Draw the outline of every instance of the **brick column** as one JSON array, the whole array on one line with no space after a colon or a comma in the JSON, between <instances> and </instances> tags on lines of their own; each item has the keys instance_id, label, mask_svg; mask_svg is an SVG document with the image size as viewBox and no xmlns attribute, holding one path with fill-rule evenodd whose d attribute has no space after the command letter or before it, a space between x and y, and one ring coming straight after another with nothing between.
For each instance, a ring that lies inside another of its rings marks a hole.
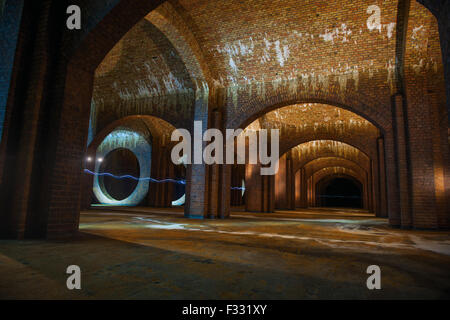
<instances>
[{"instance_id":1,"label":"brick column","mask_svg":"<svg viewBox=\"0 0 450 320\"><path fill-rule=\"evenodd\" d=\"M295 174L295 207L297 208L301 206L301 172L299 169Z\"/></svg>"},{"instance_id":2,"label":"brick column","mask_svg":"<svg viewBox=\"0 0 450 320\"><path fill-rule=\"evenodd\" d=\"M288 200L287 207L288 209L293 210L295 209L295 177L293 165L293 161L289 153L289 156L286 161L287 174L286 178L287 192L287 202Z\"/></svg>"},{"instance_id":3,"label":"brick column","mask_svg":"<svg viewBox=\"0 0 450 320\"><path fill-rule=\"evenodd\" d=\"M41 216L39 208L31 208L31 200L36 187L33 180L35 173L39 174L37 166L39 159L36 155L42 122L40 118L44 108L43 102L46 92L50 60L48 35L50 34L50 2L46 1L33 7L36 20L29 17L36 25L23 32L22 37L28 41L28 52L22 54L28 56L31 68L25 71L28 75L26 91L20 93L19 101L15 101L15 106L11 105L12 112L7 137L3 135L2 148L2 154L6 154L2 179L1 198L1 211L2 221L0 229L2 235L7 237L24 238L26 234L37 237L45 235L45 218Z\"/></svg>"},{"instance_id":4,"label":"brick column","mask_svg":"<svg viewBox=\"0 0 450 320\"><path fill-rule=\"evenodd\" d=\"M260 175L261 164L247 164L245 172L246 198L246 211L255 212L273 212L275 207L275 196L274 191L275 183L275 179L274 175L268 175L264 176Z\"/></svg>"},{"instance_id":5,"label":"brick column","mask_svg":"<svg viewBox=\"0 0 450 320\"><path fill-rule=\"evenodd\" d=\"M450 134L450 128L445 128L445 121L442 121L442 114L445 114L445 110L442 105L441 99L429 85L429 88L426 97L428 98L431 109L431 118L433 125L432 137L433 145L433 160L435 198L436 204L437 224L439 228L444 228L446 229L450 227L450 146L449 142Z\"/></svg>"},{"instance_id":6,"label":"brick column","mask_svg":"<svg viewBox=\"0 0 450 320\"><path fill-rule=\"evenodd\" d=\"M207 189L208 193L208 205L207 218L217 218L219 215L219 210L220 198L219 189L225 187L221 183L221 171L220 164L213 164L208 166L209 172L208 178L209 180L209 188ZM210 113L210 127L215 128L220 130L222 126L222 120L221 113L216 110Z\"/></svg>"},{"instance_id":7,"label":"brick column","mask_svg":"<svg viewBox=\"0 0 450 320\"><path fill-rule=\"evenodd\" d=\"M369 177L367 172L365 172L364 176L364 180L365 182L363 186L363 199L364 197L363 204L363 208L370 211L370 199L369 201L370 194L369 181Z\"/></svg>"},{"instance_id":8,"label":"brick column","mask_svg":"<svg viewBox=\"0 0 450 320\"><path fill-rule=\"evenodd\" d=\"M3 2L4 10L0 20L0 52L2 52L0 62L0 182L1 184L3 173L3 167L6 155L6 145L8 130L8 124L11 114L10 110L15 98L14 94L8 94L14 92L22 73L20 69L26 65L24 60L25 58L23 46L25 36L22 32L22 39L18 38L23 15L26 17L27 12L24 12L24 0L8 0ZM33 21L31 18L24 21ZM29 58L27 51L26 58Z\"/></svg>"},{"instance_id":9,"label":"brick column","mask_svg":"<svg viewBox=\"0 0 450 320\"><path fill-rule=\"evenodd\" d=\"M300 186L300 207L303 208L307 208L308 206L307 196L308 188L306 177L306 175L305 168L301 168L300 171L300 177L301 181Z\"/></svg>"},{"instance_id":10,"label":"brick column","mask_svg":"<svg viewBox=\"0 0 450 320\"><path fill-rule=\"evenodd\" d=\"M378 183L378 175L379 175L378 171L377 160L375 159L376 160L371 159L370 162L371 176L371 180L372 194L371 192L373 210L371 211L377 216L379 216L379 205L378 198L379 200Z\"/></svg>"},{"instance_id":11,"label":"brick column","mask_svg":"<svg viewBox=\"0 0 450 320\"><path fill-rule=\"evenodd\" d=\"M207 216L208 208L208 193L209 183L208 179L209 169L203 161L199 164L194 164L194 152L200 152L202 153L205 146L203 141L200 146L194 145L194 125L191 130L192 140L192 164L187 164L186 175L186 201L184 209L185 217L190 218L204 218ZM202 135L208 129L208 98L209 92L200 92L196 98L194 110L194 120L202 122L202 132L197 133Z\"/></svg>"},{"instance_id":12,"label":"brick column","mask_svg":"<svg viewBox=\"0 0 450 320\"><path fill-rule=\"evenodd\" d=\"M174 164L172 163L170 155L171 149L166 146L162 146L161 142L154 139L152 149L151 177L159 180L170 179L174 179ZM149 191L147 197L147 204L152 207L172 207L172 198L174 187L173 182L150 182Z\"/></svg>"},{"instance_id":13,"label":"brick column","mask_svg":"<svg viewBox=\"0 0 450 320\"><path fill-rule=\"evenodd\" d=\"M315 194L314 190L315 186L313 182L313 176L311 176L307 181L307 193L308 191L307 203L308 207L316 207L314 194Z\"/></svg>"},{"instance_id":14,"label":"brick column","mask_svg":"<svg viewBox=\"0 0 450 320\"><path fill-rule=\"evenodd\" d=\"M404 228L408 228L412 227L412 219L410 207L408 173L407 150L406 144L407 144L405 127L404 110L404 105L403 96L397 93L393 98L394 117L395 129L395 136L397 176L400 200L400 208L401 226Z\"/></svg>"},{"instance_id":15,"label":"brick column","mask_svg":"<svg viewBox=\"0 0 450 320\"><path fill-rule=\"evenodd\" d=\"M161 146L158 140L154 140L152 145L151 166L151 177L155 179L161 179L160 161L161 163ZM149 191L147 197L147 202L148 206L153 207L158 207L159 205L160 194L161 190L160 188L160 184L155 182L150 182L149 187Z\"/></svg>"},{"instance_id":16,"label":"brick column","mask_svg":"<svg viewBox=\"0 0 450 320\"><path fill-rule=\"evenodd\" d=\"M231 203L230 199L231 193L231 165L224 164L220 166L220 175L221 179L219 183L220 186L219 191L219 198L220 200L218 214L218 218L228 218L230 215L230 209ZM241 204L242 202L242 196L241 198Z\"/></svg>"},{"instance_id":17,"label":"brick column","mask_svg":"<svg viewBox=\"0 0 450 320\"><path fill-rule=\"evenodd\" d=\"M377 161L379 174L378 179L378 183L379 205L378 204L379 210L379 217L387 217L388 215L387 200L386 191L387 193L386 178L385 162L384 147L384 140L382 136L377 139Z\"/></svg>"},{"instance_id":18,"label":"brick column","mask_svg":"<svg viewBox=\"0 0 450 320\"><path fill-rule=\"evenodd\" d=\"M94 176L83 172L82 178L82 182L80 206L80 210L88 210L92 204L93 198L93 186ZM95 170L95 153L91 155L89 154L85 156L84 163L84 168L89 170L93 173ZM87 157L91 157L91 161L86 160Z\"/></svg>"},{"instance_id":19,"label":"brick column","mask_svg":"<svg viewBox=\"0 0 450 320\"><path fill-rule=\"evenodd\" d=\"M293 172L293 167L292 160L288 152L279 159L279 169L275 177L275 207L278 209L295 209L295 176Z\"/></svg>"}]
</instances>

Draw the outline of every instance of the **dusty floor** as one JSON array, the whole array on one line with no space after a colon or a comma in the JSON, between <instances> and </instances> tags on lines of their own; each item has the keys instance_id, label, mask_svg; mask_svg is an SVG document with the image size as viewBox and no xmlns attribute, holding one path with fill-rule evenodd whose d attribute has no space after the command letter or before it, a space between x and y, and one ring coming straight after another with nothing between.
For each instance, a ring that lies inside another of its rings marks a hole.
<instances>
[{"instance_id":1,"label":"dusty floor","mask_svg":"<svg viewBox=\"0 0 450 320\"><path fill-rule=\"evenodd\" d=\"M362 211L313 209L298 211L282 211L272 214L245 213L237 209L228 220L186 220L178 209L120 208L97 208L81 214L80 237L70 242L36 241L0 241L0 298L52 299L56 298L157 299L311 299L322 298L345 299L414 298L450 298L450 232L396 230L388 227L387 222ZM82 273L82 291L69 291L66 287L66 267L72 264L79 265ZM374 264L381 268L381 290L368 290L366 286L366 267Z\"/></svg>"}]
</instances>

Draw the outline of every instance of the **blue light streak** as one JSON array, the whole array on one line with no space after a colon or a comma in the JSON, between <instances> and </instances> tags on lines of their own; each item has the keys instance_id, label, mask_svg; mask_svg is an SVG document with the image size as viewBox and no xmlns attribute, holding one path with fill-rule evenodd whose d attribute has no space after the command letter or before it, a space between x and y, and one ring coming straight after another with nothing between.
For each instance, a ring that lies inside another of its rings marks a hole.
<instances>
[{"instance_id":1,"label":"blue light streak","mask_svg":"<svg viewBox=\"0 0 450 320\"><path fill-rule=\"evenodd\" d=\"M91 171L87 169L84 169L84 172L95 176L107 176L120 180L127 179L131 179L137 181L148 181L157 183L172 182L185 185L186 181L184 180L166 179L158 180L150 177L138 178L130 175L126 175L118 176L110 173L104 172L106 173L96 173Z\"/></svg>"},{"instance_id":2,"label":"blue light streak","mask_svg":"<svg viewBox=\"0 0 450 320\"><path fill-rule=\"evenodd\" d=\"M124 175L118 176L110 173L104 172L106 173L96 173L88 169L84 169L84 172L94 176L107 176L120 180L127 179L131 179L137 181L148 181L156 183L160 183L171 182L186 185L186 181L184 180L166 179L159 180L149 177L139 178L129 175ZM245 190L245 188L243 187L231 187L232 190Z\"/></svg>"}]
</instances>

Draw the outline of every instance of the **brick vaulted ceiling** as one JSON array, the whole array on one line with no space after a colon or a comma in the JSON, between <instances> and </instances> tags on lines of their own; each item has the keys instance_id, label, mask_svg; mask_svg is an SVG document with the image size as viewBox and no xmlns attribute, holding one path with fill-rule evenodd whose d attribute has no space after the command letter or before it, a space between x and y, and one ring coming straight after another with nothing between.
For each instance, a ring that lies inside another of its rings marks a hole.
<instances>
[{"instance_id":1,"label":"brick vaulted ceiling","mask_svg":"<svg viewBox=\"0 0 450 320\"><path fill-rule=\"evenodd\" d=\"M198 0L169 0L152 12L128 32L109 53L97 69L93 97L93 113L97 132L112 121L128 115L139 114L151 114L163 117L174 125L185 125L191 118L197 88L208 86L209 90L225 89L227 98L237 104L236 94L241 91L250 96L255 94L264 96L267 90L276 90L282 86L288 90L296 91L301 86L346 95L350 92L356 92L365 97L373 105L374 113L387 113L391 96L395 89L395 68L397 13L398 1L353 1L319 0L309 1L287 0L234 0L220 1ZM406 72L443 72L436 24L431 13L416 1L412 1L407 37L407 59ZM370 18L375 12L374 5L381 9L379 22Z\"/></svg>"},{"instance_id":2,"label":"brick vaulted ceiling","mask_svg":"<svg viewBox=\"0 0 450 320\"><path fill-rule=\"evenodd\" d=\"M268 113L251 123L247 128L252 129L280 129L280 154L302 143L314 140L324 140L331 139L350 143L370 156L374 157L373 151L375 148L376 138L380 136L379 130L370 122L354 113L338 107L323 104L313 103L306 103L287 106L275 110Z\"/></svg>"}]
</instances>

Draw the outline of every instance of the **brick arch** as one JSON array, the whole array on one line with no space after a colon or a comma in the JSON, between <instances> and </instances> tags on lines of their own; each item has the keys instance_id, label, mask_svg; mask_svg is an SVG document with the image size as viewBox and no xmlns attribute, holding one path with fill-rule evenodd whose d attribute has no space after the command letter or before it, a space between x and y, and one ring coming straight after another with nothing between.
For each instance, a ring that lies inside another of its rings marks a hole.
<instances>
[{"instance_id":1,"label":"brick arch","mask_svg":"<svg viewBox=\"0 0 450 320\"><path fill-rule=\"evenodd\" d=\"M338 171L348 171L353 174L361 184L362 188L362 193L364 196L364 204L365 208L370 209L371 199L371 190L370 186L371 182L366 170L355 163L349 160L343 159L339 159L342 161L337 161L329 163L325 163L317 168L313 168L312 172L308 172L307 168L305 168L305 177L307 181L312 179L312 186L313 190L316 190L316 187L320 180L324 180L324 176L319 179L314 175L317 173L322 172L322 171L328 175L334 175Z\"/></svg>"},{"instance_id":2,"label":"brick arch","mask_svg":"<svg viewBox=\"0 0 450 320\"><path fill-rule=\"evenodd\" d=\"M165 145L169 150L172 143L167 135L171 133L171 130L175 130L175 127L171 124L159 118L151 116L128 116L111 123L98 133L91 142L88 147L84 159L84 168L94 172L96 163L95 161L86 161L87 158L95 159L99 147L107 136L111 133L119 129L121 129L138 133L149 145L152 151L159 152L161 145ZM91 176L87 174L83 174L82 181L81 204L84 209L91 207L92 195L91 191L93 187L93 180Z\"/></svg>"},{"instance_id":3,"label":"brick arch","mask_svg":"<svg viewBox=\"0 0 450 320\"><path fill-rule=\"evenodd\" d=\"M57 57L54 67L56 76L51 83L51 96L48 103L52 108L52 121L49 125L47 134L56 138L48 141L43 159L48 165L42 174L46 187L36 191L43 194L39 201L39 211L35 214L44 217L48 224L42 224L44 229L40 232L48 237L69 237L77 231L80 211L80 187L82 183L82 164L85 154L89 123L89 114L95 69L105 56L129 29L164 1L119 0L100 3L86 0L83 5L86 22L82 30L73 32L63 32L61 46L64 50ZM196 117L202 117L207 110L204 97L199 97L196 101L194 106ZM65 9L62 1L60 6L64 11L60 17L65 17ZM64 175L58 174L64 171Z\"/></svg>"},{"instance_id":4,"label":"brick arch","mask_svg":"<svg viewBox=\"0 0 450 320\"><path fill-rule=\"evenodd\" d=\"M293 161L294 159L294 172L296 172L310 162L317 159L326 157L343 158L358 164L363 168L368 171L370 163L370 158L358 149L348 144L333 140L322 140L317 141L311 141L304 143L300 144L299 147L316 142L321 144L320 148L317 152L315 151L302 156L297 153L293 151L292 156ZM338 149L342 146L350 152L344 152L344 154L340 154L336 149Z\"/></svg>"},{"instance_id":5,"label":"brick arch","mask_svg":"<svg viewBox=\"0 0 450 320\"><path fill-rule=\"evenodd\" d=\"M227 110L232 110L227 112L227 128L244 128L263 115L273 110L291 105L309 103L320 103L338 107L352 112L369 121L383 133L390 130L391 126L391 114L381 114L373 101L367 101L358 93L354 92L343 95L342 93L325 93L319 90L313 91L298 91L293 95L287 93L281 94L275 92L269 96L263 97L258 96L239 105L238 111L229 103Z\"/></svg>"},{"instance_id":6,"label":"brick arch","mask_svg":"<svg viewBox=\"0 0 450 320\"><path fill-rule=\"evenodd\" d=\"M94 126L100 130L109 122L127 115L146 114L157 116L171 122L177 127L190 128L192 120L196 113L194 109L198 103L195 101L204 97L212 86L209 68L203 56L202 51L190 29L182 18L169 2L165 2L157 8L149 13L120 40L110 52L120 49L124 52L135 52L139 57L135 68L142 69L142 64L148 67L145 54L142 58L138 52L144 52L148 47L136 45L134 40L149 39L158 46L158 52L177 79L181 78L182 83L186 86L183 90L171 94L164 92L157 96L150 94L143 94L135 90L136 86L125 86L126 91L130 96L125 101L113 94L110 99L105 98L113 86L111 82L111 77L102 78L102 73L96 70L96 84L93 97L94 107L102 110ZM116 55L109 53L100 65L108 67L113 61L116 76L122 72L127 73L130 62L130 55L119 54L118 62L114 63ZM153 87L153 81L143 81L141 85L146 89L150 86L150 93L157 88ZM145 74L137 74L131 73L127 79L133 80L145 78ZM170 71L165 69L165 76ZM123 46L128 43L128 47Z\"/></svg>"},{"instance_id":7,"label":"brick arch","mask_svg":"<svg viewBox=\"0 0 450 320\"><path fill-rule=\"evenodd\" d=\"M112 121L131 115L153 115L171 122L178 127L185 127L189 124L191 119L195 100L196 84L192 77L197 76L191 68L186 67L185 60L194 62L195 58L186 59L184 50L180 54L164 33L146 19L143 19L126 34L107 55L96 70L92 97L91 112L91 122L92 130L99 132ZM171 91L167 86L179 86Z\"/></svg>"},{"instance_id":8,"label":"brick arch","mask_svg":"<svg viewBox=\"0 0 450 320\"><path fill-rule=\"evenodd\" d=\"M50 169L43 175L52 183L48 185L48 190L39 190L46 196L40 197L40 206L43 216L52 223L53 237L69 236L75 232L78 228L82 164L85 152L89 122L89 114L95 69L113 47L123 36L130 29L164 1L114 0L105 4L85 0L85 17L90 16L89 24L79 32L64 32L62 43L65 50L64 56L55 67L58 77L52 84L52 103L58 106L53 112L52 119L56 120L51 123L48 134L58 138L49 143L47 152L49 159L45 159ZM198 216L203 213L206 189L206 168L197 166L188 166L187 173L186 200L185 211L186 216ZM207 128L208 120L208 87L204 86L195 91L195 99L193 103L193 118L203 122L203 128ZM67 152L67 145L71 145L71 152ZM64 176L57 175L58 172L65 172ZM191 201L190 194L196 194ZM58 219L63 215L65 219Z\"/></svg>"},{"instance_id":9,"label":"brick arch","mask_svg":"<svg viewBox=\"0 0 450 320\"><path fill-rule=\"evenodd\" d=\"M324 180L328 181L337 178L345 178L358 182L364 189L364 182L359 179L358 178L357 176L353 175L352 175L351 171L348 171L342 170L342 174L341 172L329 174L325 174L324 172L324 176L319 176L318 174L318 179L320 180L317 180L316 185L324 182Z\"/></svg>"},{"instance_id":10,"label":"brick arch","mask_svg":"<svg viewBox=\"0 0 450 320\"><path fill-rule=\"evenodd\" d=\"M376 148L376 140L380 135L380 130L370 122L354 113L342 108L326 104L306 103L308 104L292 105L279 108L260 117L254 122L259 122L261 128L268 129L276 128L280 130L280 154L283 154L290 149L299 144L313 140L334 140L344 142L357 148L373 159L377 157ZM328 120L323 118L328 116Z\"/></svg>"},{"instance_id":11,"label":"brick arch","mask_svg":"<svg viewBox=\"0 0 450 320\"><path fill-rule=\"evenodd\" d=\"M310 180L312 179L315 183L314 182L313 188L315 189L316 184L322 180L328 178L333 178L337 176L344 175L349 176L353 178L359 182L364 187L362 188L366 188L366 181L359 176L358 176L357 172L356 172L351 169L343 167L330 167L319 170L313 174L309 179Z\"/></svg>"},{"instance_id":12,"label":"brick arch","mask_svg":"<svg viewBox=\"0 0 450 320\"><path fill-rule=\"evenodd\" d=\"M328 170L318 171L316 176L314 176L314 187L313 185L314 191L318 184L327 181L337 178L345 178L350 179L357 182L362 186L362 191L363 196L367 188L367 183L365 180L358 176L358 174L352 170L344 167L334 167L333 170Z\"/></svg>"},{"instance_id":13,"label":"brick arch","mask_svg":"<svg viewBox=\"0 0 450 320\"><path fill-rule=\"evenodd\" d=\"M68 32L64 33L62 42L63 54L67 61L79 63L79 67L89 72L93 72L107 54L115 45L130 29L150 12L155 9L166 0L145 1L135 0L114 0L106 2L98 2L87 0L80 0L80 7L83 7L84 25L82 29L76 32ZM66 8L63 2L60 9L65 12Z\"/></svg>"},{"instance_id":14,"label":"brick arch","mask_svg":"<svg viewBox=\"0 0 450 320\"><path fill-rule=\"evenodd\" d=\"M363 202L363 206L366 210L368 207L368 184L367 179L361 179L357 172L356 172L351 169L343 167L328 167L318 171L308 179L308 183L311 187L311 189L308 196L310 205L316 205L316 198L315 194L316 192L317 184L327 178L331 179L340 176L347 176L351 177L360 183L362 187Z\"/></svg>"},{"instance_id":15,"label":"brick arch","mask_svg":"<svg viewBox=\"0 0 450 320\"><path fill-rule=\"evenodd\" d=\"M108 155L117 150L121 149L125 149L131 152L137 158L139 169L139 178L145 178L151 176L152 150L152 144L140 133L134 130L130 130L127 128L120 127L111 132L101 143L96 150L95 156L91 158L90 164L94 167L94 170L89 169L90 173L94 172L93 181L93 185L82 191L89 194L91 189L99 202L103 204L116 205L137 205L145 199L149 190L149 180L140 179L132 192L124 199L118 200L113 198L104 185L104 180L97 175L100 171L103 160L100 162L96 159L106 159ZM86 169L86 175L89 173ZM92 161L92 158L97 160Z\"/></svg>"},{"instance_id":16,"label":"brick arch","mask_svg":"<svg viewBox=\"0 0 450 320\"><path fill-rule=\"evenodd\" d=\"M70 63L77 63L78 67L92 73L105 57L108 52L118 43L123 36L141 20L148 16L150 12L155 11L156 15L150 21L163 32L178 50L192 73L193 78L210 81L210 73L202 56L200 47L186 26L180 21L181 17L167 0L142 1L138 0L115 0L97 3L90 0L78 0L79 4L83 9L83 17L88 17L83 20L83 28L75 32L67 32L63 34L62 49L65 60ZM60 16L65 16L66 7L62 1L57 9L65 12ZM179 42L178 36L181 36L190 44L186 45ZM193 55L197 61L192 59Z\"/></svg>"},{"instance_id":17,"label":"brick arch","mask_svg":"<svg viewBox=\"0 0 450 320\"><path fill-rule=\"evenodd\" d=\"M344 173L345 170L341 170L344 172L340 173L334 173L321 177L317 177L318 180L313 181L315 182L313 186L314 192L314 199L311 200L316 204L314 205L318 205L318 200L315 195L315 194L318 190L319 187L324 184L331 180L338 178L344 178L352 181L361 188L361 196L363 197L362 202L362 207L367 209L367 197L366 193L367 187L364 181L362 181L352 174L350 170Z\"/></svg>"},{"instance_id":18,"label":"brick arch","mask_svg":"<svg viewBox=\"0 0 450 320\"><path fill-rule=\"evenodd\" d=\"M202 89L203 83L207 83L211 87L212 80L209 68L206 62L201 49L197 41L189 28L184 21L183 17L181 17L170 2L166 1L163 4L146 16L146 19L152 23L156 27L167 37L180 55L194 83L194 89Z\"/></svg>"},{"instance_id":19,"label":"brick arch","mask_svg":"<svg viewBox=\"0 0 450 320\"><path fill-rule=\"evenodd\" d=\"M415 0L419 3L425 7L436 17L440 16L439 15L440 10L440 6L439 1L427 0Z\"/></svg>"},{"instance_id":20,"label":"brick arch","mask_svg":"<svg viewBox=\"0 0 450 320\"><path fill-rule=\"evenodd\" d=\"M242 105L233 108L232 101L228 102L228 108L235 111L227 114L225 123L227 123L229 128L245 128L251 123L262 115L276 109L295 104L310 103L320 103L338 107L355 113L369 121L380 130L380 136L384 142L382 147L384 154L382 161L385 163L386 194L386 210L391 225L397 226L400 225L400 196L397 178L398 173L396 164L395 134L393 129L391 105L387 106L381 105L390 112L383 112L376 110L376 106L367 107L365 104L361 103L362 100L350 101L346 104L339 98L332 100L327 97L310 97L306 94L303 95L307 97L282 98L282 95L273 95L271 100L264 101L260 98L244 99ZM375 161L376 157L369 157ZM246 113L245 107L250 111ZM235 101L240 102L238 98Z\"/></svg>"},{"instance_id":21,"label":"brick arch","mask_svg":"<svg viewBox=\"0 0 450 320\"><path fill-rule=\"evenodd\" d=\"M357 172L350 168L346 167L338 166L333 166L335 167L330 167L324 168L315 172L315 173L309 178L314 180L315 184L319 182L323 179L328 177L333 178L339 175L345 175L353 177L355 179L365 187L367 182L364 178L364 177L359 176Z\"/></svg>"},{"instance_id":22,"label":"brick arch","mask_svg":"<svg viewBox=\"0 0 450 320\"><path fill-rule=\"evenodd\" d=\"M153 138L158 138L167 132L162 132L167 129L171 130L175 130L175 126L168 122L163 119L157 117L145 115L146 116L136 115L134 116L128 116L121 119L115 121L111 123L102 130L97 134L89 145L86 153L89 155L93 154L99 145L104 139L108 134L120 127L125 128L141 133L146 139L150 140ZM148 119L159 122L166 127L162 129L160 126L156 125L150 121L144 121Z\"/></svg>"},{"instance_id":23,"label":"brick arch","mask_svg":"<svg viewBox=\"0 0 450 320\"><path fill-rule=\"evenodd\" d=\"M332 167L341 167L350 169L357 173L362 177L365 177L367 173L366 169L359 164L351 160L339 157L334 158L332 157L326 157L322 158L318 158L311 161L304 165L305 171L306 179L308 179L317 172L325 168Z\"/></svg>"},{"instance_id":24,"label":"brick arch","mask_svg":"<svg viewBox=\"0 0 450 320\"><path fill-rule=\"evenodd\" d=\"M326 134L320 134L316 135L312 134L311 136L298 137L297 141L294 136L293 138L289 140L288 144L284 144L280 141L281 146L280 147L280 156L282 156L297 146L303 144L313 141L324 140L334 141L343 143L361 151L365 156L370 159L374 159L376 150L366 145L361 141L357 139L353 139L346 137L338 137Z\"/></svg>"}]
</instances>

